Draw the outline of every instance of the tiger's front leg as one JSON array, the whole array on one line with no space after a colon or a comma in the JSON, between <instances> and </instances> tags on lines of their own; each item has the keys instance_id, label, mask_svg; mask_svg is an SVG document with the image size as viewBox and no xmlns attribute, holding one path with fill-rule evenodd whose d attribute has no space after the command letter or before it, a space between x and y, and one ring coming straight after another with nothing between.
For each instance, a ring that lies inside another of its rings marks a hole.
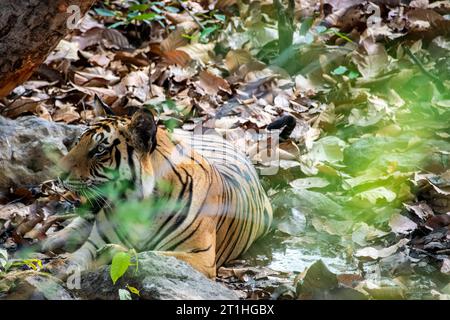
<instances>
[{"instance_id":1,"label":"tiger's front leg","mask_svg":"<svg viewBox=\"0 0 450 320\"><path fill-rule=\"evenodd\" d=\"M172 256L185 262L189 264L197 270L202 273L209 278L215 278L216 274L215 253L212 258L209 253L206 254L202 252L201 253L193 252L168 251L155 251L158 253L168 256Z\"/></svg>"},{"instance_id":2,"label":"tiger's front leg","mask_svg":"<svg viewBox=\"0 0 450 320\"><path fill-rule=\"evenodd\" d=\"M62 254L46 265L47 270L60 279L64 279L75 271L80 272L92 268L97 257L97 250L107 244L100 238L95 223L89 236L89 237L79 249L71 253Z\"/></svg>"},{"instance_id":3,"label":"tiger's front leg","mask_svg":"<svg viewBox=\"0 0 450 320\"><path fill-rule=\"evenodd\" d=\"M41 247L42 252L72 252L81 247L85 242L88 238L92 230L93 223L93 219L86 219L81 217L77 217L67 226L63 229L57 232L46 239L42 242Z\"/></svg>"},{"instance_id":4,"label":"tiger's front leg","mask_svg":"<svg viewBox=\"0 0 450 320\"><path fill-rule=\"evenodd\" d=\"M216 233L215 229L210 222L206 222L205 220L199 224L207 225L204 227L197 228L197 233L178 247L173 251L155 251L167 256L172 256L189 264L209 278L214 278L216 275Z\"/></svg>"}]
</instances>

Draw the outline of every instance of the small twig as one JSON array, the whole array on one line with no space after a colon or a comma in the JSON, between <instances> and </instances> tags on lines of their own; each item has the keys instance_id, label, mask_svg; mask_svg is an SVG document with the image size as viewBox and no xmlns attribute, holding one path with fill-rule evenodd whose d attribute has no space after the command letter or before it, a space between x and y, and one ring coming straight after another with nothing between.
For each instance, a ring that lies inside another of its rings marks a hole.
<instances>
[{"instance_id":1,"label":"small twig","mask_svg":"<svg viewBox=\"0 0 450 320\"><path fill-rule=\"evenodd\" d=\"M192 17L195 22L195 24L196 22L203 31L205 29L201 22L200 22L196 16L191 13L187 7L183 4L181 0L177 0L177 1L180 5L189 15L190 16Z\"/></svg>"},{"instance_id":2,"label":"small twig","mask_svg":"<svg viewBox=\"0 0 450 320\"><path fill-rule=\"evenodd\" d=\"M444 91L446 89L445 88L440 79L431 73L427 70L426 69L423 64L410 50L406 45L404 48L406 53L420 69L422 73L432 80L436 85L440 91Z\"/></svg>"},{"instance_id":3,"label":"small twig","mask_svg":"<svg viewBox=\"0 0 450 320\"><path fill-rule=\"evenodd\" d=\"M73 201L69 199L63 194L57 190L57 189L52 186L48 186L49 189L66 201L72 205L76 205L78 203L75 201Z\"/></svg>"}]
</instances>

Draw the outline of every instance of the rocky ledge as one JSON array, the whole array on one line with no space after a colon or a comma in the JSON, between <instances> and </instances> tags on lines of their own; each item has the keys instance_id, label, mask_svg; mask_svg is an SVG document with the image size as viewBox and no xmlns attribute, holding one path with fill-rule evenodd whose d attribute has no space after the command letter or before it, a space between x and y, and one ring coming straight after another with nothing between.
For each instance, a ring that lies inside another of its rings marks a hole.
<instances>
[{"instance_id":1,"label":"rocky ledge","mask_svg":"<svg viewBox=\"0 0 450 320\"><path fill-rule=\"evenodd\" d=\"M218 283L209 279L186 263L175 258L161 255L154 252L143 252L138 255L139 263L139 269L131 268L113 285L110 275L110 266L103 266L95 270L82 272L79 280L71 276L65 283L48 274L34 271L19 271L8 273L0 277L0 299L41 299L56 300L79 299L119 299L119 290L133 287L139 290L139 295L131 294L133 299L184 300L227 300L238 299L237 293Z\"/></svg>"}]
</instances>

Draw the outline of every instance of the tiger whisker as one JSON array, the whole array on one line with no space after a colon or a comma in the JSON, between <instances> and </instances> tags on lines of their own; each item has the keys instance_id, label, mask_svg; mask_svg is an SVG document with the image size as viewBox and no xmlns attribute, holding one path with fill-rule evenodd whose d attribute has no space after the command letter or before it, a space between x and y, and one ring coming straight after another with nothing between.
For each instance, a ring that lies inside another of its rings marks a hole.
<instances>
[{"instance_id":1,"label":"tiger whisker","mask_svg":"<svg viewBox=\"0 0 450 320\"><path fill-rule=\"evenodd\" d=\"M107 209L112 209L112 207L110 203L105 195L105 193L102 189L97 186L93 185L91 185L91 186L89 189L91 193L94 197L93 198L97 205L105 207L105 205Z\"/></svg>"}]
</instances>

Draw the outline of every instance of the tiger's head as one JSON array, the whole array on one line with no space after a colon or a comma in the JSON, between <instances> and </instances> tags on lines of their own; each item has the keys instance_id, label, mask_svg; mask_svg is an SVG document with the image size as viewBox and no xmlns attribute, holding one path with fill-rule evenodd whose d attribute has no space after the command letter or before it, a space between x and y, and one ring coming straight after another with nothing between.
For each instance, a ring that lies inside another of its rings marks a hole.
<instances>
[{"instance_id":1,"label":"tiger's head","mask_svg":"<svg viewBox=\"0 0 450 320\"><path fill-rule=\"evenodd\" d=\"M63 172L59 179L62 185L70 190L86 194L95 190L106 183L113 183L113 185L123 186L123 184L136 185L141 175L141 162L142 158L149 155L156 148L156 137L157 127L151 111L140 109L131 117L121 117L113 116L99 120L93 124L79 137L78 141L68 154L60 160L60 167Z\"/></svg>"}]
</instances>

